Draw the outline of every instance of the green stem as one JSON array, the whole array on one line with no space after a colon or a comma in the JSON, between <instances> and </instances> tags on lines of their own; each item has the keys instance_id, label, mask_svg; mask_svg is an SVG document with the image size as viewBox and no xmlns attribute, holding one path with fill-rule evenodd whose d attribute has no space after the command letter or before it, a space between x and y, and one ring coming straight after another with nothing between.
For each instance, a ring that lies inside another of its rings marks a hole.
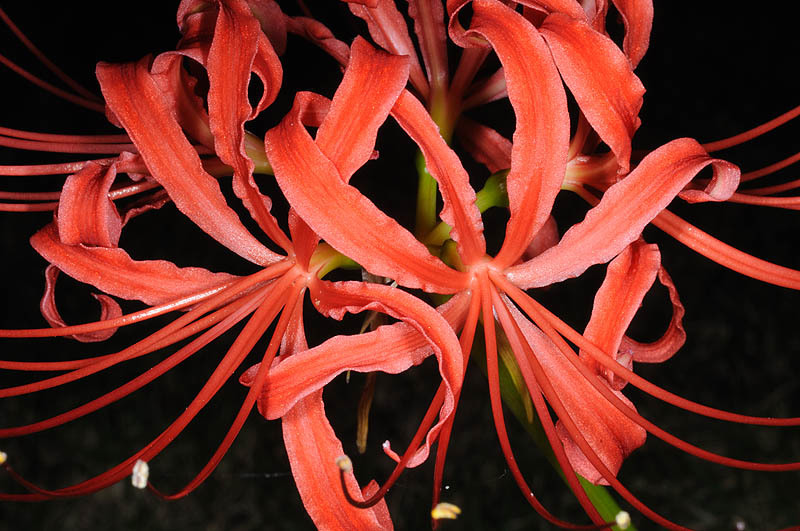
<instances>
[{"instance_id":1,"label":"green stem","mask_svg":"<svg viewBox=\"0 0 800 531\"><path fill-rule=\"evenodd\" d=\"M415 160L418 176L418 185L416 211L415 233L418 238L426 235L432 230L436 223L437 182L428 172L426 168L426 162L422 152L418 150Z\"/></svg>"},{"instance_id":2,"label":"green stem","mask_svg":"<svg viewBox=\"0 0 800 531\"><path fill-rule=\"evenodd\" d=\"M495 206L508 207L508 199L506 187L506 177L509 171L505 170L489 176L484 186L476 195L476 205L481 213ZM437 247L442 245L449 237L452 227L445 222L441 222L424 235L423 241L427 246Z\"/></svg>"}]
</instances>

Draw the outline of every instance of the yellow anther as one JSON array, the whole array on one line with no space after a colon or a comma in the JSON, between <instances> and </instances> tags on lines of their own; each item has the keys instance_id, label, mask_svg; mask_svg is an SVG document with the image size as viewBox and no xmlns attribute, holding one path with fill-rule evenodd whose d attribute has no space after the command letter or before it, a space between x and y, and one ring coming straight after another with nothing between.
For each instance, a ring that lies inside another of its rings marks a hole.
<instances>
[{"instance_id":1,"label":"yellow anther","mask_svg":"<svg viewBox=\"0 0 800 531\"><path fill-rule=\"evenodd\" d=\"M0 451L0 465L2 465L6 463L8 455L4 452Z\"/></svg>"},{"instance_id":2,"label":"yellow anther","mask_svg":"<svg viewBox=\"0 0 800 531\"><path fill-rule=\"evenodd\" d=\"M631 518L628 512L624 511L621 511L616 514L615 518L616 526L620 529L624 530L629 528L631 524Z\"/></svg>"},{"instance_id":3,"label":"yellow anther","mask_svg":"<svg viewBox=\"0 0 800 531\"><path fill-rule=\"evenodd\" d=\"M138 489L143 489L147 487L149 475L149 467L148 463L140 459L136 461L133 467L131 477L132 486Z\"/></svg>"},{"instance_id":4,"label":"yellow anther","mask_svg":"<svg viewBox=\"0 0 800 531\"><path fill-rule=\"evenodd\" d=\"M431 516L434 520L445 519L455 519L462 513L461 508L453 504L445 502L441 502L434 507L431 512Z\"/></svg>"},{"instance_id":5,"label":"yellow anther","mask_svg":"<svg viewBox=\"0 0 800 531\"><path fill-rule=\"evenodd\" d=\"M352 469L352 461L347 455L343 455L336 458L336 464L342 471L346 472L350 472Z\"/></svg>"}]
</instances>

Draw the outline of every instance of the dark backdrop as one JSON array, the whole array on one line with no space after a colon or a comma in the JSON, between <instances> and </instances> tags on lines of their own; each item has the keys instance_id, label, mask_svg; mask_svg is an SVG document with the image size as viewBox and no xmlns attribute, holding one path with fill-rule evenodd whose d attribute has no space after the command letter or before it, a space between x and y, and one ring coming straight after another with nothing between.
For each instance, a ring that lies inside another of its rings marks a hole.
<instances>
[{"instance_id":1,"label":"dark backdrop","mask_svg":"<svg viewBox=\"0 0 800 531\"><path fill-rule=\"evenodd\" d=\"M771 118L798 103L796 9L741 11L717 2L657 1L651 48L637 72L648 90L634 147L648 150L681 135L709 141L733 134ZM730 273L650 227L645 238L658 243L687 309L688 343L672 361L655 367L639 366L636 370L659 385L699 402L752 415L800 415L798 294ZM130 529L305 529L311 527L292 482L277 422L267 422L254 413L234 446L210 480L187 499L169 503L132 489L127 481L85 498L36 504L0 503L0 529ZM231 340L229 336L209 347L191 361L123 402L65 427L28 437L0 442L18 471L48 487L62 486L100 472L122 460L159 433L191 400ZM731 529L740 520L750 529L772 529L799 523L797 473L773 474L738 471L699 461L652 438L625 463L619 478L654 509L685 525L707 529ZM178 38L172 3L128 3L121 7L97 7L92 3L29 4L5 2L4 9L54 61L94 90L93 69L97 60L128 61L171 48ZM463 506L463 518L446 526L453 529L547 529L547 525L525 504L505 466L493 431L484 376L473 366L467 378L448 460L446 498ZM728 425L685 413L632 390L626 391L644 416L689 441L726 455L770 462L800 460L799 430ZM800 267L797 250L797 213L726 204L688 206L676 203L673 209L707 231L744 250L791 267ZM360 479L385 478L391 464L380 453L380 442L389 437L398 448L408 440L435 387L436 368L430 363L398 377L379 376L367 457L355 460ZM27 238L50 219L47 214L20 215L0 214L3 278L2 328L42 326L37 306L45 263L27 246ZM200 265L245 274L248 267L191 226L170 206L130 224L122 243L136 258L168 258L181 265ZM152 463L153 479L169 491L189 480L216 448L245 393L232 381L170 449ZM89 133L114 132L102 116L63 103L3 69L2 125L44 132ZM355 182L379 204L408 223L414 170L406 159L392 158L409 146L390 125L378 146L385 159L357 175ZM74 385L23 399L2 400L0 426L35 421L74 406L120 384L148 366L134 363ZM147 324L122 332L106 344L78 345L64 340L2 341L2 358L53 359L108 353L141 337L158 324ZM574 500L510 419L512 441L531 485L556 514L582 522ZM292 37L286 59L286 94L298 89L316 90L330 96L339 78L337 67L311 47ZM397 529L424 529L429 505L431 465L408 472L387 497ZM604 269L594 267L587 275L536 296L576 327L584 327ZM798 125L790 125L759 140L722 154L747 171L797 152ZM349 385L339 378L325 390L326 407L347 451L354 456L355 413L362 377L355 374ZM65 279L59 285L58 300L68 321L80 322L97 311L86 287ZM646 300L646 318L635 322L640 339L654 336L669 317L663 288ZM1 52L36 72L43 72L5 30L0 30ZM65 160L62 156L24 155L2 148L0 164ZM291 101L286 95L252 128L261 134L283 115ZM3 189L47 187L47 179L3 178ZM581 204L566 196L557 203L564 220L579 219ZM311 342L324 341L330 326L313 320L308 325ZM22 381L19 373L0 374L3 387ZM338 35L348 39L359 26L344 27L331 23ZM643 529L655 528L636 514L633 521ZM0 476L0 488L14 489L6 477ZM324 16L339 17L344 9L332 9ZM797 172L787 168L781 175L790 179ZM346 324L351 331L360 321L352 318Z\"/></svg>"}]
</instances>

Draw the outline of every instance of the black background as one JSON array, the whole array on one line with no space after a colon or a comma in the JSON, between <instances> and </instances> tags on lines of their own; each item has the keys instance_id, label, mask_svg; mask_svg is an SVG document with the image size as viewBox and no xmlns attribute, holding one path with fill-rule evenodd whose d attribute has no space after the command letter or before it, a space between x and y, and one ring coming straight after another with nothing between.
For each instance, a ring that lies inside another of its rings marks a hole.
<instances>
[{"instance_id":1,"label":"black background","mask_svg":"<svg viewBox=\"0 0 800 531\"><path fill-rule=\"evenodd\" d=\"M798 104L796 10L736 9L719 2L658 1L650 50L637 71L648 90L634 147L648 150L681 135L708 141L734 134L769 119ZM637 371L657 384L699 402L747 414L783 416L800 415L798 294L730 273L650 227L644 237L658 243L686 307L687 344L671 361L656 367L637 366ZM293 485L277 422L266 422L255 413L217 471L191 497L168 503L131 488L127 480L86 498L34 504L0 504L0 529L142 529L303 529L312 527ZM89 477L121 461L160 432L193 398L231 338L212 345L183 366L119 404L53 431L0 443L17 470L47 487L58 487ZM800 523L798 473L771 474L731 470L686 455L651 437L624 465L619 478L649 506L685 526L729 530L740 519L751 529L774 529ZM172 3L93 4L26 5L6 2L3 7L52 60L94 90L93 71L97 60L128 61L172 48L178 37ZM447 467L445 497L465 509L462 518L445 526L454 529L514 529L549 528L523 501L502 459L491 422L485 378L473 367L465 385ZM724 424L677 410L631 389L626 392L643 415L689 441L722 454L769 462L800 460L800 434L797 429L756 428ZM674 210L707 231L744 250L787 266L800 268L797 250L798 214L730 204L689 206L675 203ZM435 369L430 362L402 376L379 376L367 455L354 461L360 480L386 477L391 465L380 452L380 443L389 437L398 448L409 438L435 387ZM45 263L27 246L27 238L50 219L48 214L2 214L0 218L3 293L2 328L36 327L44 324L37 309ZM130 224L121 243L135 258L161 258L238 273L251 271L169 207ZM114 132L103 117L62 102L3 69L0 124L42 132L85 133ZM169 491L193 477L221 440L245 392L232 381L183 435L152 465L152 479ZM393 161L410 146L390 124L378 147L384 157L353 180L382 206L407 223L414 171L407 157ZM33 397L3 400L0 417L2 427L34 421L73 407L124 382L148 366L143 362ZM252 129L259 133L278 122L296 89L315 90L331 97L340 75L334 63L295 37L289 39L283 96ZM77 345L65 340L2 341L0 351L6 359L55 359L106 353L134 341L159 325L147 324L119 333L109 344ZM512 442L532 487L554 513L583 522L572 497L510 419ZM397 529L425 528L430 497L431 465L407 472L387 498ZM595 267L583 277L538 295L542 301L576 327L584 327L604 269ZM749 171L797 152L799 126L791 125L722 155ZM348 452L354 456L355 407L363 377L355 375L348 386L342 377L325 389L326 408ZM80 322L97 311L85 286L66 280L59 283L58 299L68 322ZM646 318L635 321L635 330L643 340L658 332L668 318L664 290L657 290L645 302ZM6 30L0 30L1 53L38 73L44 72ZM337 5L326 13L314 11L344 39L351 39L359 24L339 26L347 9ZM0 164L67 160L60 155L25 154L2 148ZM49 179L3 178L3 189L45 188ZM565 222L577 219L580 203L566 196L556 205ZM319 342L330 334L331 325L309 320L310 341ZM24 374L0 374L2 386L21 382ZM656 527L636 514L633 521L643 530ZM0 477L0 488L15 489L6 477ZM484 112L506 113L503 103ZM790 167L777 177L797 176ZM344 325L357 328L358 318Z\"/></svg>"}]
</instances>

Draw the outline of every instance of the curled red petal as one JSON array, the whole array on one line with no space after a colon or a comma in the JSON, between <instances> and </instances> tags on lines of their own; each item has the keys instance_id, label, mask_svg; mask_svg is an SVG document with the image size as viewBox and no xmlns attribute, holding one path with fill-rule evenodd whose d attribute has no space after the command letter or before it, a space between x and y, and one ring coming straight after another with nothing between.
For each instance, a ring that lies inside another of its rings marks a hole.
<instances>
[{"instance_id":1,"label":"curled red petal","mask_svg":"<svg viewBox=\"0 0 800 531\"><path fill-rule=\"evenodd\" d=\"M284 442L295 482L307 512L319 529L392 529L391 520L384 499L368 510L356 508L347 501L341 489L340 474L336 459L345 453L324 412L323 392L320 388L295 403L282 417L282 425ZM281 354L284 359L290 359L308 349L303 323L303 303L295 305L281 343ZM358 484L351 470L344 474L349 493L358 493ZM242 379L249 379L244 385L253 385L260 363L243 374Z\"/></svg>"},{"instance_id":2,"label":"curled red petal","mask_svg":"<svg viewBox=\"0 0 800 531\"><path fill-rule=\"evenodd\" d=\"M118 65L100 63L97 67L97 74L107 105L132 138L151 174L167 191L177 207L209 235L244 258L261 265L275 262L283 258L268 249L254 238L242 224L237 215L227 204L216 180L203 169L199 156L184 135L157 83L146 69L149 61L146 57L137 63Z\"/></svg>"},{"instance_id":3,"label":"curled red petal","mask_svg":"<svg viewBox=\"0 0 800 531\"><path fill-rule=\"evenodd\" d=\"M89 284L106 293L129 300L140 300L150 305L157 305L231 281L235 276L223 273L213 273L201 268L180 268L170 262L161 260L143 261L135 261L121 248L90 247L82 245L65 245L59 240L57 228L51 223L36 233L31 239L31 244L37 252L49 262L65 273L79 281Z\"/></svg>"},{"instance_id":4,"label":"curled red petal","mask_svg":"<svg viewBox=\"0 0 800 531\"><path fill-rule=\"evenodd\" d=\"M262 229L272 240L285 249L290 248L290 242L270 213L271 200L260 193L253 177L254 162L246 154L244 122L253 118L275 99L281 84L282 70L279 59L244 0L229 0L221 3L206 63L209 80L208 102L210 126L214 139L215 151L222 161L234 168L233 189ZM262 81L263 91L259 102L253 110L250 105L248 97L251 72L256 73Z\"/></svg>"},{"instance_id":5,"label":"curled red petal","mask_svg":"<svg viewBox=\"0 0 800 531\"><path fill-rule=\"evenodd\" d=\"M51 327L55 328L68 326L61 316L55 302L55 287L59 269L50 264L45 271L45 291L40 302L40 311ZM101 304L101 314L99 320L115 319L122 316L122 310L118 303L109 296L101 294L91 294ZM82 342L97 342L106 340L116 332L117 328L111 328L102 330L67 336Z\"/></svg>"},{"instance_id":6,"label":"curled red petal","mask_svg":"<svg viewBox=\"0 0 800 531\"><path fill-rule=\"evenodd\" d=\"M595 296L591 317L584 332L584 337L628 369L632 366L632 358L624 352L620 352L620 345L624 334L642 303L644 296L653 284L660 266L660 253L656 245L645 243L640 239L630 245L609 263L604 281ZM603 375L614 389L621 389L627 382L618 378L610 371L605 370L586 353L580 352L585 362L596 372Z\"/></svg>"},{"instance_id":7,"label":"curled red petal","mask_svg":"<svg viewBox=\"0 0 800 531\"><path fill-rule=\"evenodd\" d=\"M683 327L682 320L685 310L681 302L674 284L663 265L658 272L659 282L668 289L673 310L671 319L666 332L658 340L648 343L641 343L632 339L627 336L623 336L620 348L620 353L629 356L636 362L653 363L660 363L672 357L683 345L686 339L686 333Z\"/></svg>"},{"instance_id":8,"label":"curled red petal","mask_svg":"<svg viewBox=\"0 0 800 531\"><path fill-rule=\"evenodd\" d=\"M319 47L331 56L342 66L348 65L350 54L350 49L347 44L335 38L331 31L325 26L319 22L313 19L305 17L289 17L287 20L287 30L292 33L302 36Z\"/></svg>"},{"instance_id":9,"label":"curled red petal","mask_svg":"<svg viewBox=\"0 0 800 531\"><path fill-rule=\"evenodd\" d=\"M583 221L570 228L564 235L559 244L533 259L509 269L507 278L517 285L524 288L544 286L580 275L591 265L608 262L629 244L637 239L646 225L655 218L694 177L701 170L711 164L715 174L712 182L725 182L731 179L738 179L739 171L737 167L725 161L711 158L695 140L685 138L675 140L659 148L643 159L637 168L621 181L610 187L604 194L599 204L590 210Z\"/></svg>"},{"instance_id":10,"label":"curled red petal","mask_svg":"<svg viewBox=\"0 0 800 531\"><path fill-rule=\"evenodd\" d=\"M564 88L550 52L541 34L521 15L499 2L487 0L476 0L472 2L474 11L469 30L461 35L451 30L451 36L461 46L474 46L474 38L481 37L487 39L497 54L504 69L509 99L514 109L516 124L511 153L511 168L507 178L507 188L511 213L503 245L494 262L502 269L513 263L522 255L533 236L546 221L565 175L569 140L569 118Z\"/></svg>"},{"instance_id":11,"label":"curled red petal","mask_svg":"<svg viewBox=\"0 0 800 531\"><path fill-rule=\"evenodd\" d=\"M104 165L89 161L80 171L68 177L64 183L59 201L57 216L60 241L68 245L82 244L105 247L116 247L121 233L122 221L113 201L109 200L108 193L117 175L116 164Z\"/></svg>"},{"instance_id":12,"label":"curled red petal","mask_svg":"<svg viewBox=\"0 0 800 531\"><path fill-rule=\"evenodd\" d=\"M645 90L626 57L610 38L594 30L587 22L569 17L559 13L555 13L547 17L540 30L550 48L562 77L572 93L586 118L600 137L616 155L620 173L628 173L631 150L631 139L641 123L638 116Z\"/></svg>"},{"instance_id":13,"label":"curled red petal","mask_svg":"<svg viewBox=\"0 0 800 531\"><path fill-rule=\"evenodd\" d=\"M247 0L247 3L254 17L259 21L262 30L270 42L273 48L278 55L282 55L285 51L287 38L287 18L278 5L274 0Z\"/></svg>"}]
</instances>

